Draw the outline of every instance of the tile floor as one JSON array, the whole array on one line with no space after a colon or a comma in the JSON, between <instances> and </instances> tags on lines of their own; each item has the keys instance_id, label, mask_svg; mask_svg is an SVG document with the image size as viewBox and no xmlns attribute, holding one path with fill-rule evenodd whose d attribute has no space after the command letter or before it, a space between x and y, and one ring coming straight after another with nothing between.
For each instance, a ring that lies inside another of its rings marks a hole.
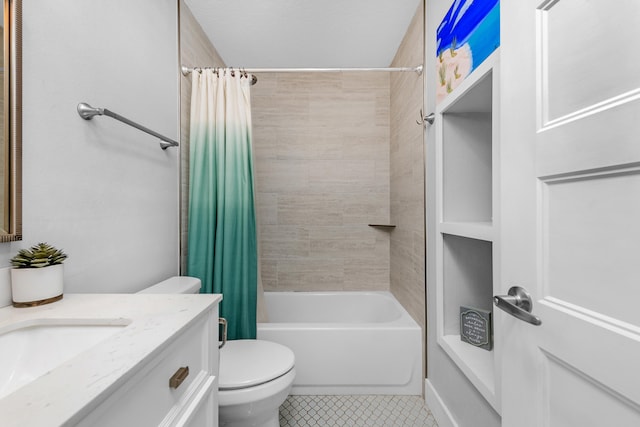
<instances>
[{"instance_id":1,"label":"tile floor","mask_svg":"<svg viewBox=\"0 0 640 427\"><path fill-rule=\"evenodd\" d=\"M294 395L288 397L280 408L280 427L305 427L309 426L328 427L336 426L357 427L382 426L387 427L438 427L433 415L425 404L424 399L419 396L364 395L325 396Z\"/></svg>"}]
</instances>

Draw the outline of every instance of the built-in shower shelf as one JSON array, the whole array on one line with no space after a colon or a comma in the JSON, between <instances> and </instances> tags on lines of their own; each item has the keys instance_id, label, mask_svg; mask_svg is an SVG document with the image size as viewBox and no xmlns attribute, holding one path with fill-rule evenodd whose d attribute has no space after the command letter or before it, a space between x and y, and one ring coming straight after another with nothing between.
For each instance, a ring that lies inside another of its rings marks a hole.
<instances>
[{"instance_id":1,"label":"built-in shower shelf","mask_svg":"<svg viewBox=\"0 0 640 427\"><path fill-rule=\"evenodd\" d=\"M381 228L386 229L391 229L396 228L396 225L388 224L368 224L369 227Z\"/></svg>"}]
</instances>

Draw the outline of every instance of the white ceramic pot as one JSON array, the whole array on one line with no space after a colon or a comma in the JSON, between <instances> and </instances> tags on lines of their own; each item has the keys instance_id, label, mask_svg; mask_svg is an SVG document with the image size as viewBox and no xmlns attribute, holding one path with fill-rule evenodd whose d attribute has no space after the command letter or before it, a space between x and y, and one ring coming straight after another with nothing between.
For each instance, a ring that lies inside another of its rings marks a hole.
<instances>
[{"instance_id":1,"label":"white ceramic pot","mask_svg":"<svg viewBox=\"0 0 640 427\"><path fill-rule=\"evenodd\" d=\"M16 307L30 307L50 303L62 299L63 293L63 283L64 273L63 264L56 265L40 268L15 268L11 269L11 281L13 305Z\"/></svg>"}]
</instances>

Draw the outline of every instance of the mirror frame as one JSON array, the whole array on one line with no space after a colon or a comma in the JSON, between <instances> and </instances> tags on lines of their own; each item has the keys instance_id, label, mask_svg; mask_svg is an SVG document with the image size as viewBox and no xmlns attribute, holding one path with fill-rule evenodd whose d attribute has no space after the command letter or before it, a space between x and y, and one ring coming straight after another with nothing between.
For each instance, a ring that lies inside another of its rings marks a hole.
<instances>
[{"instance_id":1,"label":"mirror frame","mask_svg":"<svg viewBox=\"0 0 640 427\"><path fill-rule=\"evenodd\" d=\"M9 242L22 240L22 97L22 0L3 0L4 14L4 71L5 78L3 84L4 88L4 148L4 163L5 176L3 181L5 198L0 227L0 242Z\"/></svg>"}]
</instances>

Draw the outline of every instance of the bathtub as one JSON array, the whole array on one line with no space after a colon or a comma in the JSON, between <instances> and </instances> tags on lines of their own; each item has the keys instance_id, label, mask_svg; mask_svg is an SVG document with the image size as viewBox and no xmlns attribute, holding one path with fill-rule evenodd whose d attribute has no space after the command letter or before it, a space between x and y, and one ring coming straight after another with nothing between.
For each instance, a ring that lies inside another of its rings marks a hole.
<instances>
[{"instance_id":1,"label":"bathtub","mask_svg":"<svg viewBox=\"0 0 640 427\"><path fill-rule=\"evenodd\" d=\"M326 395L363 394L383 394L420 395L422 391L422 356L420 327L389 292L265 292L265 299L269 322L257 324L257 338L281 343L292 349L295 354L296 376L291 394Z\"/></svg>"}]
</instances>

